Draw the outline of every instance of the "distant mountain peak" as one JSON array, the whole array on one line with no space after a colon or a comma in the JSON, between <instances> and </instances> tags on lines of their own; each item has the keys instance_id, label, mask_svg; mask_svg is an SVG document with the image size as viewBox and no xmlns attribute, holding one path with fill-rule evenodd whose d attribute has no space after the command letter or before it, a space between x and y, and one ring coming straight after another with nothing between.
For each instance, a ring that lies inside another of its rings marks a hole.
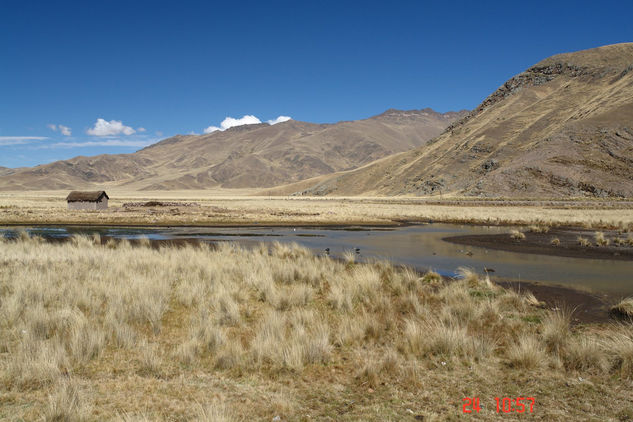
<instances>
[{"instance_id":1,"label":"distant mountain peak","mask_svg":"<svg viewBox=\"0 0 633 422\"><path fill-rule=\"evenodd\" d=\"M452 124L441 134L422 147L384 159L352 171L321 178L316 186L304 190L305 194L334 195L427 195L448 194L489 197L551 198L564 197L596 197L633 198L633 123L633 43L623 43L549 57L509 79L466 116ZM403 118L401 112L390 110L377 117L384 120Z\"/></svg>"},{"instance_id":2,"label":"distant mountain peak","mask_svg":"<svg viewBox=\"0 0 633 422\"><path fill-rule=\"evenodd\" d=\"M123 186L130 190L205 189L215 187L234 188L273 187L338 171L353 169L389 155L423 145L446 128L451 119L430 109L414 111L391 110L382 117L330 124L317 124L291 120L273 125L266 123L242 125L199 135L177 135L156 143L132 154L106 155L91 157L78 157L33 168L21 169L6 177L0 172L0 188L45 189L88 189L99 183L107 182L111 186Z\"/></svg>"}]
</instances>

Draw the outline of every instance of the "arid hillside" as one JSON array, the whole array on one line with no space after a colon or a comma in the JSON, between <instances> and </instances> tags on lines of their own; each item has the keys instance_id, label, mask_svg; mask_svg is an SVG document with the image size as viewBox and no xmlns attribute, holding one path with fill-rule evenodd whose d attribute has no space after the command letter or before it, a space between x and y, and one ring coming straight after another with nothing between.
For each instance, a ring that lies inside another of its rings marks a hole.
<instances>
[{"instance_id":1,"label":"arid hillside","mask_svg":"<svg viewBox=\"0 0 633 422\"><path fill-rule=\"evenodd\" d=\"M633 197L633 42L559 55L544 60L509 80L487 98L466 117L453 124L442 134L426 145L376 162L356 170L319 178L277 190L277 192L317 195L426 195L451 194L488 197Z\"/></svg>"},{"instance_id":2,"label":"arid hillside","mask_svg":"<svg viewBox=\"0 0 633 422\"><path fill-rule=\"evenodd\" d=\"M144 190L267 187L290 183L317 176L352 169L389 155L423 145L432 138L440 134L449 124L466 115L467 111L438 113L430 109L407 111L392 110L365 120L340 122L335 124L314 124L292 120L274 125L262 124L235 127L225 131L196 136L176 136L159 142L133 154L103 155L92 157L78 157L32 168L17 169L13 174L5 175L0 169L0 190L25 189L62 189L119 186L131 189Z\"/></svg>"}]
</instances>

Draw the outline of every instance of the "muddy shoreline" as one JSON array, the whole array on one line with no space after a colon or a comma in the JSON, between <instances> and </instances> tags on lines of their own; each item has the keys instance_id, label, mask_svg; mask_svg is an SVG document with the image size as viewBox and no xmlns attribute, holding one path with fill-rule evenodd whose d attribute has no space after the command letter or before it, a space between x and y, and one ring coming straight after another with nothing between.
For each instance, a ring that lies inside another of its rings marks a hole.
<instances>
[{"instance_id":1,"label":"muddy shoreline","mask_svg":"<svg viewBox=\"0 0 633 422\"><path fill-rule=\"evenodd\" d=\"M615 321L609 314L609 309L611 305L615 304L618 300L607 295L601 295L565 287L542 284L538 282L525 282L496 280L495 283L503 287L520 292L530 291L540 301L545 302L545 307L552 310L558 310L569 311L572 313L571 320L572 324L590 324L614 322Z\"/></svg>"},{"instance_id":2,"label":"muddy shoreline","mask_svg":"<svg viewBox=\"0 0 633 422\"><path fill-rule=\"evenodd\" d=\"M627 234L620 234L616 231L606 230L602 231L609 242L609 246L598 246L595 239L595 231L570 227L552 229L546 233L524 232L525 239L513 239L510 234L493 234L452 236L441 239L447 242L468 246L519 253L590 259L600 259L633 261L633 245L615 245L615 239L627 239ZM578 236L588 241L591 245L585 246L579 245ZM557 238L559 242L556 246L551 242Z\"/></svg>"}]
</instances>

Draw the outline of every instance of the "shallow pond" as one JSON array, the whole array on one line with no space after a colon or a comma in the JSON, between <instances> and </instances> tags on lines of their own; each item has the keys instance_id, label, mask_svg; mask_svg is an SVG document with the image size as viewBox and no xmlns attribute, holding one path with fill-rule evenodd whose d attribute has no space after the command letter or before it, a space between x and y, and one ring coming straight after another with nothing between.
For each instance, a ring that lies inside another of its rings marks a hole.
<instances>
[{"instance_id":1,"label":"shallow pond","mask_svg":"<svg viewBox=\"0 0 633 422\"><path fill-rule=\"evenodd\" d=\"M379 258L421 269L432 269L444 275L454 275L457 268L463 266L472 268L481 273L487 268L494 269L492 276L507 279L552 283L612 295L633 295L633 263L626 261L571 258L500 251L454 244L441 240L446 237L460 235L506 233L510 228L444 224L432 224L396 227L392 228L372 227L313 228L309 227L232 227L220 228L184 227L162 228L92 227L48 227L26 228L29 233L49 238L62 238L75 234L87 234L98 233L104 236L133 239L144 236L156 240L183 239L198 239L204 241L233 241L248 245L259 242L296 242L321 253L328 247L332 256L340 256L346 251L358 249L360 259ZM0 228L0 234L10 237L15 235L17 228Z\"/></svg>"}]
</instances>

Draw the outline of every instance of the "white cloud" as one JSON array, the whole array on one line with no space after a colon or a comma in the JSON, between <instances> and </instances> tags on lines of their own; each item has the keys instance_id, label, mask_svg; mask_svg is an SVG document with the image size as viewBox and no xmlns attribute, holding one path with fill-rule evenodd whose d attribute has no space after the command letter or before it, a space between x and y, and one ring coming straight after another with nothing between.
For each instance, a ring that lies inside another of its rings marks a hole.
<instances>
[{"instance_id":1,"label":"white cloud","mask_svg":"<svg viewBox=\"0 0 633 422\"><path fill-rule=\"evenodd\" d=\"M237 119L231 117L227 117L221 122L220 127L210 126L204 129L204 133L211 133L217 131L223 131L233 127L244 125L256 124L260 124L261 122L258 118L252 115L245 115L241 118Z\"/></svg>"},{"instance_id":2,"label":"white cloud","mask_svg":"<svg viewBox=\"0 0 633 422\"><path fill-rule=\"evenodd\" d=\"M60 124L61 125L58 125L59 130L63 136L71 136L72 133L71 128L68 127Z\"/></svg>"},{"instance_id":3,"label":"white cloud","mask_svg":"<svg viewBox=\"0 0 633 422\"><path fill-rule=\"evenodd\" d=\"M146 132L146 129L144 127L140 127L136 129L138 130L137 131L140 133Z\"/></svg>"},{"instance_id":4,"label":"white cloud","mask_svg":"<svg viewBox=\"0 0 633 422\"><path fill-rule=\"evenodd\" d=\"M125 135L133 135L136 131L131 127L123 125L121 121L111 120L109 122L99 117L93 128L88 129L86 132L87 134L95 136L104 136L124 134Z\"/></svg>"},{"instance_id":5,"label":"white cloud","mask_svg":"<svg viewBox=\"0 0 633 422\"><path fill-rule=\"evenodd\" d=\"M62 135L67 136L71 136L72 132L72 129L66 126L60 124L58 125L52 124L48 124L47 127L52 130L55 131L59 131Z\"/></svg>"},{"instance_id":6,"label":"white cloud","mask_svg":"<svg viewBox=\"0 0 633 422\"><path fill-rule=\"evenodd\" d=\"M236 119L231 117L227 117L222 121L220 126L224 130L228 129L232 127L235 127L243 125L259 124L262 122L258 118L252 115L246 115L239 119Z\"/></svg>"},{"instance_id":7,"label":"white cloud","mask_svg":"<svg viewBox=\"0 0 633 422\"><path fill-rule=\"evenodd\" d=\"M272 120L268 120L267 122L269 125L273 125L291 120L291 117L287 116L278 116L276 119Z\"/></svg>"},{"instance_id":8,"label":"white cloud","mask_svg":"<svg viewBox=\"0 0 633 422\"><path fill-rule=\"evenodd\" d=\"M221 131L222 129L218 127L214 126L210 126L206 128L205 128L203 132L206 134L208 134L217 131Z\"/></svg>"},{"instance_id":9,"label":"white cloud","mask_svg":"<svg viewBox=\"0 0 633 422\"><path fill-rule=\"evenodd\" d=\"M255 116L251 115L245 115L241 118L237 119L231 117L227 117L221 122L220 127L214 126L210 126L204 129L204 133L207 134L217 131L223 131L229 129L229 128L243 125L258 124L262 123L260 119ZM275 119L266 121L270 125L272 125L286 121L291 120L291 117L285 116L280 116Z\"/></svg>"},{"instance_id":10,"label":"white cloud","mask_svg":"<svg viewBox=\"0 0 633 422\"><path fill-rule=\"evenodd\" d=\"M36 141L45 140L49 137L30 136L0 136L0 146L19 145L29 143L29 141Z\"/></svg>"}]
</instances>

